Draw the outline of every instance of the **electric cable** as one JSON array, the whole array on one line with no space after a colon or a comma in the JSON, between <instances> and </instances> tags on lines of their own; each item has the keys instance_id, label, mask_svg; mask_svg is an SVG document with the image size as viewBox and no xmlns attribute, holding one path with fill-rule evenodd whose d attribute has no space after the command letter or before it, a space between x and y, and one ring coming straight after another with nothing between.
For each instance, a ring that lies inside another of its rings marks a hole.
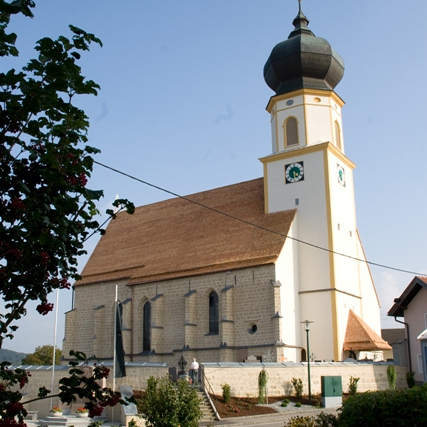
<instances>
[{"instance_id":1,"label":"electric cable","mask_svg":"<svg viewBox=\"0 0 427 427\"><path fill-rule=\"evenodd\" d=\"M235 220L248 225L280 236L317 249L323 251L347 258L370 265L417 276L427 276L427 273L419 273L378 263L355 257L328 249L279 232L243 219L193 200L188 197L180 195L164 188L148 182L95 160L94 163L98 165L136 181L173 196L187 201L214 212L228 217Z\"/></svg>"}]
</instances>

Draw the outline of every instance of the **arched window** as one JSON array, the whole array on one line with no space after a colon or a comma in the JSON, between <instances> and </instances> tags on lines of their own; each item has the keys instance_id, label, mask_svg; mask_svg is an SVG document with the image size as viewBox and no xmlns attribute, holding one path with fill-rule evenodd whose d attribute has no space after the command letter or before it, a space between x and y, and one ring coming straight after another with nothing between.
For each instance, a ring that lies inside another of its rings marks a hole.
<instances>
[{"instance_id":1,"label":"arched window","mask_svg":"<svg viewBox=\"0 0 427 427\"><path fill-rule=\"evenodd\" d=\"M335 143L336 147L342 150L341 136L341 132L340 127L338 121L335 121L334 128L335 126Z\"/></svg>"},{"instance_id":2,"label":"arched window","mask_svg":"<svg viewBox=\"0 0 427 427\"><path fill-rule=\"evenodd\" d=\"M147 301L144 305L143 308L143 352L152 350L151 349L151 303Z\"/></svg>"},{"instance_id":3,"label":"arched window","mask_svg":"<svg viewBox=\"0 0 427 427\"><path fill-rule=\"evenodd\" d=\"M219 334L219 321L218 298L218 294L214 291L210 293L209 298L209 333L212 334Z\"/></svg>"},{"instance_id":4,"label":"arched window","mask_svg":"<svg viewBox=\"0 0 427 427\"><path fill-rule=\"evenodd\" d=\"M291 117L286 120L285 125L285 146L287 147L294 146L299 144L298 133L298 123L296 119L297 118Z\"/></svg>"},{"instance_id":5,"label":"arched window","mask_svg":"<svg viewBox=\"0 0 427 427\"><path fill-rule=\"evenodd\" d=\"M303 349L305 348L301 349L301 362L306 362L307 360L307 354L305 349Z\"/></svg>"}]
</instances>

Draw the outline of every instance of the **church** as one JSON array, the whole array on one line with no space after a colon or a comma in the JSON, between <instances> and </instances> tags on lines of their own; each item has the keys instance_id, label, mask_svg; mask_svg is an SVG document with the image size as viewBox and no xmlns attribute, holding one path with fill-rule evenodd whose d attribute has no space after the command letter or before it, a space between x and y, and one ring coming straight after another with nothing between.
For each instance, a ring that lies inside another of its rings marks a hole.
<instances>
[{"instance_id":1,"label":"church","mask_svg":"<svg viewBox=\"0 0 427 427\"><path fill-rule=\"evenodd\" d=\"M276 362L316 360L343 360L349 357L381 360L383 351L391 348L380 337L379 302L357 229L353 177L354 163L346 157L342 121L343 101L334 90L344 75L344 62L327 41L313 34L299 5L299 12L293 22L294 28L287 39L274 47L264 67L264 80L274 92L267 105L271 123L271 152L261 159L264 177L140 207L131 216L121 212L108 226L82 272L82 279L74 284L73 310L67 312L63 353L77 349L102 360L113 359L115 291L117 287L120 304L123 345L127 361L163 362L175 366L182 355L188 360L195 356L200 362L243 362L251 356L260 360Z\"/></svg>"}]
</instances>

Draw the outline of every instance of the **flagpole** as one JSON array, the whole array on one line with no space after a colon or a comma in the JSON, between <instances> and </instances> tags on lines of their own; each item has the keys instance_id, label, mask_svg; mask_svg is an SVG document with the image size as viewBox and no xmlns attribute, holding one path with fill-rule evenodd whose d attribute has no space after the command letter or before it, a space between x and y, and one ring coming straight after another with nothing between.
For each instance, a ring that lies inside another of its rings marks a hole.
<instances>
[{"instance_id":1,"label":"flagpole","mask_svg":"<svg viewBox=\"0 0 427 427\"><path fill-rule=\"evenodd\" d=\"M114 332L113 353L113 391L115 391L115 387L116 367L116 357L117 331L117 315L116 315L118 296L118 285L116 285L115 292L114 314Z\"/></svg>"},{"instance_id":2,"label":"flagpole","mask_svg":"<svg viewBox=\"0 0 427 427\"><path fill-rule=\"evenodd\" d=\"M118 285L116 285L115 289L115 293L114 314L114 333L113 354L113 392L115 392L116 382L116 357L117 327L117 313L118 289ZM112 422L114 422L114 405L112 408Z\"/></svg>"},{"instance_id":3,"label":"flagpole","mask_svg":"<svg viewBox=\"0 0 427 427\"><path fill-rule=\"evenodd\" d=\"M56 349L57 331L57 327L59 298L59 291L60 290L56 289L56 302L55 306L56 310L55 311L54 332L53 356L52 361L52 374L51 389L53 393L54 385L55 369ZM53 406L53 398L50 399L50 403L51 409Z\"/></svg>"}]
</instances>

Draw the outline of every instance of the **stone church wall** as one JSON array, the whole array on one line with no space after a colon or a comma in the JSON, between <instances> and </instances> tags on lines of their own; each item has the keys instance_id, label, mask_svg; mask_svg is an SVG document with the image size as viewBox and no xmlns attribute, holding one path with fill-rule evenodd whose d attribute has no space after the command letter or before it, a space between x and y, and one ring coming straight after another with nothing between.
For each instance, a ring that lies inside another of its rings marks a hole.
<instances>
[{"instance_id":1,"label":"stone church wall","mask_svg":"<svg viewBox=\"0 0 427 427\"><path fill-rule=\"evenodd\" d=\"M65 359L71 349L82 351L89 357L95 356L102 360L111 360L113 355L114 303L115 288L118 284L118 296L123 308L123 338L126 361L141 362L163 362L175 367L182 354L189 362L194 356L202 362L223 362L244 361L249 354L261 358L269 349L273 354L273 361L278 360L274 344L282 339L277 323L281 320L278 311L280 294L274 286L276 278L275 266L271 264L256 267L143 284L128 286L125 280L75 286L75 309L66 313L66 324L63 348ZM151 352L143 352L143 307L148 301L151 306ZM213 291L218 295L218 333L209 333L209 296Z\"/></svg>"}]
</instances>

